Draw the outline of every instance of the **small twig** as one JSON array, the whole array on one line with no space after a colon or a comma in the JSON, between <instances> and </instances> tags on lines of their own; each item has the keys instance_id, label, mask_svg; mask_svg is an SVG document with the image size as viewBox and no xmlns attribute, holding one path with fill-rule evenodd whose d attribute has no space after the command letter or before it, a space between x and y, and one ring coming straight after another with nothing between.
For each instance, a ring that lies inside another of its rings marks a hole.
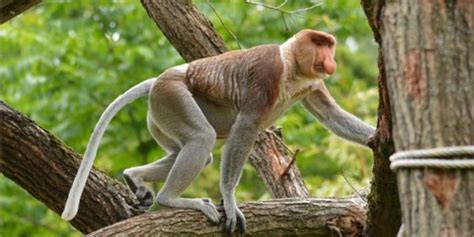
<instances>
[{"instance_id":1,"label":"small twig","mask_svg":"<svg viewBox=\"0 0 474 237\"><path fill-rule=\"evenodd\" d=\"M341 170L340 172L341 174L345 180L354 191L359 197L360 198L363 200L367 201L367 199L355 188L345 175L343 171Z\"/></svg>"},{"instance_id":2,"label":"small twig","mask_svg":"<svg viewBox=\"0 0 474 237\"><path fill-rule=\"evenodd\" d=\"M309 7L295 10L290 12L292 14L298 14L302 12L308 11L321 5L323 4L321 3L317 3Z\"/></svg>"},{"instance_id":3,"label":"small twig","mask_svg":"<svg viewBox=\"0 0 474 237\"><path fill-rule=\"evenodd\" d=\"M316 7L321 5L323 3L317 3L309 7L295 10L293 11L289 11L281 9L287 2L287 0L286 0L281 4L277 6L274 6L267 4L259 2L255 2L250 0L245 0L245 3L252 4L266 8L273 10L275 10L285 14L290 14L288 15L297 14L303 12L308 11Z\"/></svg>"},{"instance_id":4,"label":"small twig","mask_svg":"<svg viewBox=\"0 0 474 237\"><path fill-rule=\"evenodd\" d=\"M288 11L284 10L281 9L282 6L286 4L285 2L276 7L274 6L259 2L249 1L251 0L245 0L245 3L252 4L266 8L274 10L287 14L292 14Z\"/></svg>"},{"instance_id":5,"label":"small twig","mask_svg":"<svg viewBox=\"0 0 474 237\"><path fill-rule=\"evenodd\" d=\"M297 149L294 153L290 162L286 168L282 173L280 176L280 178L281 178L287 175L291 167L294 163L298 154L300 151L300 149Z\"/></svg>"},{"instance_id":6,"label":"small twig","mask_svg":"<svg viewBox=\"0 0 474 237\"><path fill-rule=\"evenodd\" d=\"M249 0L245 0L245 3L260 6L269 9L277 11L281 13L283 19L285 30L285 31L289 31L290 27L289 28L288 19L285 17L289 16L291 20L293 16L310 10L316 7L321 5L323 3L317 3L309 7L295 10L291 11L289 11L281 9L284 5L285 6L288 1L289 0L285 0L284 2L277 6L273 6L268 4L253 1Z\"/></svg>"},{"instance_id":7,"label":"small twig","mask_svg":"<svg viewBox=\"0 0 474 237\"><path fill-rule=\"evenodd\" d=\"M242 49L240 42L237 37L227 26L224 22L223 20L217 11L211 3L210 4L209 0L206 1L209 6L217 17L227 32L233 37L237 44L240 50L241 49Z\"/></svg>"},{"instance_id":8,"label":"small twig","mask_svg":"<svg viewBox=\"0 0 474 237\"><path fill-rule=\"evenodd\" d=\"M286 0L276 8L280 8L284 6L288 1Z\"/></svg>"},{"instance_id":9,"label":"small twig","mask_svg":"<svg viewBox=\"0 0 474 237\"><path fill-rule=\"evenodd\" d=\"M283 20L285 28L285 31L288 32L290 31L290 28L287 21L286 16L284 13L281 13Z\"/></svg>"}]
</instances>

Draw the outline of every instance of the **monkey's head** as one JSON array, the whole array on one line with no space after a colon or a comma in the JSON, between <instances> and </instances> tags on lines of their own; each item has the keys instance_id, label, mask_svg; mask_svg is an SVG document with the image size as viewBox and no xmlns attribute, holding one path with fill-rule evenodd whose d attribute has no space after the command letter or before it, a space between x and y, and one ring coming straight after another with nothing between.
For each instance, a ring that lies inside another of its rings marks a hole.
<instances>
[{"instance_id":1,"label":"monkey's head","mask_svg":"<svg viewBox=\"0 0 474 237\"><path fill-rule=\"evenodd\" d=\"M293 44L294 46L294 53L297 69L297 74L300 74L306 77L316 78L323 78L334 73L337 66L334 57L336 41L335 37L330 34L324 32L305 29L296 34Z\"/></svg>"}]
</instances>

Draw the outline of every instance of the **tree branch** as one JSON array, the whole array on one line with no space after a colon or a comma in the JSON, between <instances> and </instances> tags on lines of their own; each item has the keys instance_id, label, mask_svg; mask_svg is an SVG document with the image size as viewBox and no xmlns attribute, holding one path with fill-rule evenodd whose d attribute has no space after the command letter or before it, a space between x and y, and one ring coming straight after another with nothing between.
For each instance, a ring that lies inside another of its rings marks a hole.
<instances>
[{"instance_id":1,"label":"tree branch","mask_svg":"<svg viewBox=\"0 0 474 237\"><path fill-rule=\"evenodd\" d=\"M224 22L220 15L213 5L209 0L206 1L206 2L211 9L219 20L225 29L232 37L236 42L240 50L242 47L238 38L230 29Z\"/></svg>"},{"instance_id":2,"label":"tree branch","mask_svg":"<svg viewBox=\"0 0 474 237\"><path fill-rule=\"evenodd\" d=\"M163 33L184 59L189 62L201 58L217 55L227 51L223 40L215 30L211 22L189 1L161 0L141 0L142 4L151 18L152 18Z\"/></svg>"},{"instance_id":3,"label":"tree branch","mask_svg":"<svg viewBox=\"0 0 474 237\"><path fill-rule=\"evenodd\" d=\"M294 155L284 143L279 132L276 128L272 128L260 134L252 152L249 157L249 160L251 164L257 171L260 177L274 198L291 197L310 197L309 192L304 183L299 170L296 165L291 165ZM286 174L282 176L283 172Z\"/></svg>"},{"instance_id":4,"label":"tree branch","mask_svg":"<svg viewBox=\"0 0 474 237\"><path fill-rule=\"evenodd\" d=\"M292 15L293 14L298 14L303 12L308 11L321 5L322 3L313 4L312 6L304 8L291 11L283 10L282 8L287 2L287 0L284 1L284 2L277 6L274 6L267 4L259 2L257 2L249 0L245 0L245 3L251 4L259 6L273 10L280 12L284 14Z\"/></svg>"},{"instance_id":5,"label":"tree branch","mask_svg":"<svg viewBox=\"0 0 474 237\"><path fill-rule=\"evenodd\" d=\"M282 199L260 202L248 202L238 206L247 218L247 231L245 236L329 236L337 232L344 236L359 236L363 229L365 218L365 202L357 197L340 199L318 199L302 198ZM149 213L125 220L92 233L87 236L153 236L170 235L191 236L223 236L223 218L220 226L210 223L204 215L198 211L179 209L169 209L157 212ZM221 217L224 213L220 206Z\"/></svg>"}]
</instances>

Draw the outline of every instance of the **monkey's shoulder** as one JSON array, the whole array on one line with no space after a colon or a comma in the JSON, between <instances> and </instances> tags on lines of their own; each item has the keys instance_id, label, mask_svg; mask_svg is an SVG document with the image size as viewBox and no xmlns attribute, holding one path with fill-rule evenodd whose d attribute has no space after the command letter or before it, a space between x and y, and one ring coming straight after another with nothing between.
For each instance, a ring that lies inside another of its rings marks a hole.
<instances>
[{"instance_id":1,"label":"monkey's shoulder","mask_svg":"<svg viewBox=\"0 0 474 237\"><path fill-rule=\"evenodd\" d=\"M209 67L210 65L241 64L251 63L258 60L262 59L275 57L279 57L280 54L279 45L275 44L266 44L257 46L247 49L236 50L230 51L217 55L196 60L191 62L189 66L200 67Z\"/></svg>"}]
</instances>

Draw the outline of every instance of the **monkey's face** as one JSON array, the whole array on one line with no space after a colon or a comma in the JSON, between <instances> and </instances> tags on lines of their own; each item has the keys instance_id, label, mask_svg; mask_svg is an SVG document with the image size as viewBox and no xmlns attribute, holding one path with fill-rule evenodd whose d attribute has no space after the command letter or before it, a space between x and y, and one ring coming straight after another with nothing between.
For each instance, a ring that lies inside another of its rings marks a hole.
<instances>
[{"instance_id":1,"label":"monkey's face","mask_svg":"<svg viewBox=\"0 0 474 237\"><path fill-rule=\"evenodd\" d=\"M334 56L336 40L332 35L323 32L310 30L303 30L296 34L296 38L294 51L297 67L297 74L300 74L306 77L317 78L323 78L334 73L337 66L334 60Z\"/></svg>"}]
</instances>

